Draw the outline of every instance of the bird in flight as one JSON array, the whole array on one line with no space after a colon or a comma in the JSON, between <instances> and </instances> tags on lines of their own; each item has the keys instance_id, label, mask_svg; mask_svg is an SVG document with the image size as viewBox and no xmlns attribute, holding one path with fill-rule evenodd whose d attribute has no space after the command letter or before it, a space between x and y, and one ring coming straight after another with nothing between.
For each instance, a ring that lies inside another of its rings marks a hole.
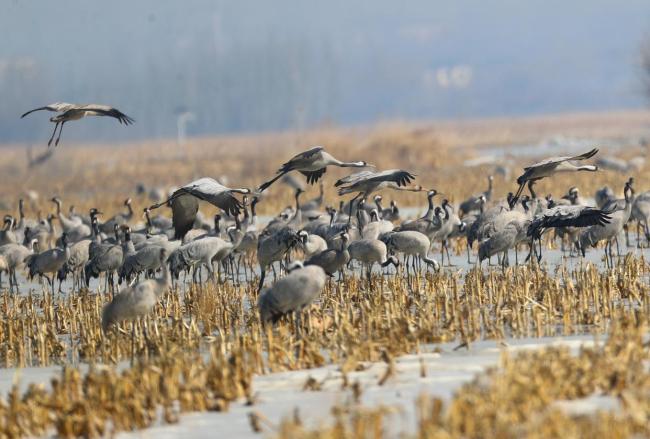
<instances>
[{"instance_id":1,"label":"bird in flight","mask_svg":"<svg viewBox=\"0 0 650 439\"><path fill-rule=\"evenodd\" d=\"M598 149L593 149L585 153L573 156L552 157L524 168L524 173L518 177L517 182L519 185L518 191L509 203L511 208L517 203L526 184L529 183L529 189L532 182L560 173L584 171L596 172L599 168L594 165L583 165L579 166L569 162L572 161L580 161L591 158L598 153Z\"/></svg>"},{"instance_id":2,"label":"bird in flight","mask_svg":"<svg viewBox=\"0 0 650 439\"><path fill-rule=\"evenodd\" d=\"M354 167L358 168L365 167L373 167L364 161L352 162L342 162L326 152L322 146L317 146L294 156L279 169L274 177L260 186L258 190L262 192L270 186L277 180L286 174L292 171L297 171L301 173L306 177L309 184L314 184L323 176L328 166L349 167Z\"/></svg>"},{"instance_id":3,"label":"bird in flight","mask_svg":"<svg viewBox=\"0 0 650 439\"><path fill-rule=\"evenodd\" d=\"M208 177L204 177L189 183L176 190L169 199L160 203L150 206L151 211L161 206L169 204L172 209L172 216L173 226L175 230L175 239L182 239L188 231L192 228L195 221L199 206L199 200L206 201L219 208L228 214L235 216L239 214L243 207L242 203L232 195L236 193L243 194L248 194L252 192L246 188L229 188L222 185L214 179Z\"/></svg>"},{"instance_id":4,"label":"bird in flight","mask_svg":"<svg viewBox=\"0 0 650 439\"><path fill-rule=\"evenodd\" d=\"M55 147L59 143L63 126L68 121L78 120L86 116L109 116L118 119L119 122L128 125L134 123L134 120L120 111L110 106L95 104L84 104L84 105L65 103L56 103L37 108L24 113L21 117L22 118L34 112L44 110L61 113L50 118L50 122L55 123L55 127L51 137L48 142L48 148L54 139L55 135L60 124L59 134L55 142Z\"/></svg>"}]
</instances>

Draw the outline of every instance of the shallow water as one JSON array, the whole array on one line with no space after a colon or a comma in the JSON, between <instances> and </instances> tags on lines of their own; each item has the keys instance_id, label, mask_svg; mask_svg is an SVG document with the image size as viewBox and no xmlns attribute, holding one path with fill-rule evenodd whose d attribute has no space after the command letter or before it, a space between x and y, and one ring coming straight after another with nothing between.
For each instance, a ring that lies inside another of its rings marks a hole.
<instances>
[{"instance_id":1,"label":"shallow water","mask_svg":"<svg viewBox=\"0 0 650 439\"><path fill-rule=\"evenodd\" d=\"M560 268L571 270L590 263L597 266L601 270L605 270L606 266L603 249L590 248L584 257L569 254L558 249L543 249L543 257L540 265L547 270L554 271ZM440 268L444 271L462 274L475 267L477 262L476 247L471 254L471 262L467 262L467 256L465 252L458 255L451 253L451 264L450 266L445 255L445 265ZM17 276L19 284L19 293L23 295L30 293L40 293L45 290L49 291L49 286L44 278L42 286L37 277L33 280L29 280L20 272ZM622 244L621 248L622 258L629 254L650 259L650 248L626 247ZM91 279L89 290L94 291L106 291L104 276L99 279ZM496 269L500 268L496 256L489 261L484 261L481 265L483 270ZM66 294L72 291L73 284L71 278L62 283L62 293ZM523 265L528 252L526 247L522 246L518 253L519 265ZM440 249L437 245L429 256L435 259L440 263L441 259ZM514 266L517 259L516 252L511 249L508 254L510 266ZM265 282L266 287L273 282L273 274L270 269ZM182 273L179 280L181 284L191 282L191 276L185 277ZM5 274L2 278L2 288L8 289L8 278ZM238 278L239 282L246 282L242 266ZM255 266L254 271L256 278L260 275L259 266ZM202 270L202 280L207 281L207 271ZM636 236L631 234L630 239L632 244L636 245ZM117 276L115 276L117 289L125 288L126 284L117 285ZM222 280L231 280L231 276L223 274ZM387 272L392 275L396 273L392 266ZM379 273L379 266L374 266L373 273ZM356 272L360 273L358 264L355 264ZM247 279L251 280L251 274L249 270ZM58 288L59 282L55 280L55 288ZM624 238L620 237L619 242L624 243Z\"/></svg>"}]
</instances>

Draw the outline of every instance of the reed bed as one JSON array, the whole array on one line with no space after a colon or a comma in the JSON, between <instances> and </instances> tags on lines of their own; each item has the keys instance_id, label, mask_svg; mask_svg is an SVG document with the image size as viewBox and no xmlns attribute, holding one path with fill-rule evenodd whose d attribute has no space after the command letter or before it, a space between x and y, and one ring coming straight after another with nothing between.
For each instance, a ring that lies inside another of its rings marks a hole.
<instances>
[{"instance_id":1,"label":"reed bed","mask_svg":"<svg viewBox=\"0 0 650 439\"><path fill-rule=\"evenodd\" d=\"M0 361L6 367L42 366L75 362L116 363L142 357L154 357L171 349L206 352L215 343L227 346L243 337L250 351L256 352L255 372L303 368L354 358L359 361L377 361L387 349L392 356L415 351L423 344L453 341L466 345L476 340L597 333L606 333L611 320L618 315L650 316L650 267L644 258L623 258L613 270L601 271L591 263L573 270L560 269L556 274L535 265L488 271L473 269L464 275L452 272L431 273L408 280L401 270L390 276L374 275L370 282L352 275L340 283L333 282L327 286L303 323L303 336L298 338L294 320L287 318L275 328L262 326L255 306L257 295L253 282L241 285L209 283L185 288L177 287L167 293L151 315L139 322L124 324L106 334L101 331L101 310L111 296L84 290L67 295L33 294L23 296L0 293L0 310L4 316L0 330Z\"/></svg>"},{"instance_id":2,"label":"reed bed","mask_svg":"<svg viewBox=\"0 0 650 439\"><path fill-rule=\"evenodd\" d=\"M460 350L479 340L582 334L610 334L606 348L582 351L578 356L557 349L505 358L502 365L461 390L448 405L425 396L417 402L420 415L418 437L550 436L563 430L578 438L585 433L623 436L648 434L640 413L648 413L647 369L641 372L637 362L647 360L647 348L640 339L650 323L650 266L642 257L626 256L612 270L589 264L554 269L533 264L502 269L428 272L408 278L402 267L392 275L375 275L369 280L350 274L340 282L330 282L297 329L295 320L286 318L274 327L261 325L257 308L256 279L240 283L176 284L148 317L101 332L101 311L112 296L84 289L58 295L31 291L19 296L0 291L0 364L4 367L64 366L48 387L33 384L22 394L17 386L0 400L0 437L32 436L55 433L63 437L95 437L148 426L160 422L176 422L180 413L191 411L223 411L235 400L255 404L252 375L338 364L344 374L356 370L363 361L383 361L390 365L396 356L430 348L433 343L454 342ZM509 122L461 125L388 124L356 130L324 129L298 135L267 135L195 139L183 150L171 142L161 141L119 146L61 147L45 167L25 172L20 148L9 148L0 160L0 177L7 214L29 190L37 190L41 197L28 199L28 217L54 212L49 197L62 194L65 208L72 204L80 211L99 206L108 217L121 209L123 199L132 195L136 212L151 203L145 196L133 196L135 184L177 186L199 176L228 177L230 185L256 187L264 176L270 176L284 159L312 144L323 144L335 155L349 160L366 159L381 168L406 168L419 174L416 182L427 188L437 188L454 202L485 189L487 175L495 171L494 164L466 169L462 161L480 155L487 145L530 141L567 124L561 119L546 124L527 121L527 130ZM332 425L309 431L296 419L287 419L276 432L281 437L383 437L392 408L369 409L350 406L337 408ZM604 172L563 176L539 183L538 194L553 193L557 199L576 184L587 197L606 183L618 192L629 176L635 177L637 188L650 188L649 166L632 175ZM624 400L625 417L603 414L598 418L571 418L552 408L553 399L582 397L594 388ZM274 214L293 201L291 190L271 190L259 204L260 214ZM401 205L420 206L426 201L423 193L390 193ZM325 195L330 205L339 202L331 182L345 170L327 170ZM513 179L495 178L495 194L504 195L514 188ZM618 154L627 158L646 152L643 146L632 144ZM587 135L589 123L580 118L575 134ZM601 126L595 132L615 138L621 132ZM512 174L530 159L513 159ZM465 250L460 239L452 243L457 255ZM345 386L354 394L363 391L351 382ZM590 361L598 366L580 376L574 374L587 369ZM636 373L630 378L616 361ZM209 216L213 209L202 206L203 213ZM317 390L318 382L306 387Z\"/></svg>"},{"instance_id":3,"label":"reed bed","mask_svg":"<svg viewBox=\"0 0 650 439\"><path fill-rule=\"evenodd\" d=\"M650 372L647 366L650 357L647 320L634 315L619 315L606 342L595 347L581 348L576 355L567 348L552 347L537 351L523 351L512 357L504 350L499 366L489 369L461 388L449 402L422 394L415 402L418 420L412 431L403 433L400 437L429 438L483 438L488 437L511 438L544 438L561 437L582 438L605 437L609 438L646 437L650 434ZM322 439L334 438L355 439L385 438L397 434L390 429L391 418L400 412L400 407L381 406L374 408L361 407L353 396L347 403L332 408L330 425L313 428L305 427L298 416L284 418L274 433L274 437ZM599 410L584 414L573 414L562 409L558 401L579 400L593 396L614 398L620 407L612 412Z\"/></svg>"},{"instance_id":4,"label":"reed bed","mask_svg":"<svg viewBox=\"0 0 650 439\"><path fill-rule=\"evenodd\" d=\"M302 369L338 363L344 375L364 361L390 361L400 354L416 352L431 344L455 341L461 349L477 340L609 332L612 343L623 338L617 332L619 326L637 325L639 334L650 324L649 267L644 259L628 257L611 270L600 271L592 265L550 273L542 267L530 266L488 271L473 270L462 276L457 273L428 274L409 283L401 273L383 279L378 275L370 281L353 277L327 287L318 303L310 308L299 338L294 319L284 319L274 328L261 326L255 307L256 293L249 285L211 284L170 291L151 316L133 324L123 324L105 335L100 328L101 307L111 297L84 291L63 295L0 296L4 318L0 330L0 359L6 367L66 364L49 389L33 385L21 396L16 387L0 404L0 431L8 436L37 435L55 429L60 436L97 436L113 431L145 427L155 422L176 422L179 413L189 411L226 410L229 402L245 398L254 403L251 375L277 371ZM528 363L551 361L572 366L568 353L531 354ZM531 367L521 369L517 358L505 370L526 370L530 380L546 378ZM469 437L480 437L487 427L465 425ZM85 376L73 365L83 363L92 365ZM555 376L569 387L575 375ZM457 401L449 410L460 413L464 410ZM511 417L517 403L503 410ZM465 388L455 400L464 401ZM119 364L125 369L120 373L112 364ZM498 388L512 386L499 380Z\"/></svg>"}]
</instances>

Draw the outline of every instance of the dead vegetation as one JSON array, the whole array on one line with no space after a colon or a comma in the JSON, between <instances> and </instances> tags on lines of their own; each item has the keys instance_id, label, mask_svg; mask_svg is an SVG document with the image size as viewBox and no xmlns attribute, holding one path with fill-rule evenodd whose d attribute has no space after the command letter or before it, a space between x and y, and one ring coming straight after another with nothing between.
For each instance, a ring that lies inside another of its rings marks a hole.
<instances>
[{"instance_id":1,"label":"dead vegetation","mask_svg":"<svg viewBox=\"0 0 650 439\"><path fill-rule=\"evenodd\" d=\"M478 340L581 334L610 334L606 348L582 351L577 357L562 349L505 358L502 366L462 389L450 404L424 396L417 404L420 412L419 437L552 436L564 431L575 437L647 435L648 371L638 367L649 355L642 339L650 319L650 268L644 259L628 256L610 271L586 263L573 270L561 267L555 271L534 265L483 271L429 273L408 282L401 270L394 276L374 276L371 282L352 276L327 286L309 314L298 338L293 318L284 320L275 328L261 326L256 308L256 280L240 285L213 283L171 289L146 319L121 326L106 334L101 331L101 309L112 297L83 289L66 295L0 293L0 364L5 367L64 365L61 374L48 387L32 386L22 394L17 386L0 402L0 437L33 436L55 431L62 437L107 435L115 431L143 428L157 421L176 422L179 414L187 411L226 410L233 400L253 402L252 375L340 364L345 386L358 402L363 390L358 382L347 382L347 372L357 370L363 361L382 361L385 365L382 384L394 378L394 357L419 351L424 345L453 341L461 350ZM11 210L28 188L40 192L41 198L30 203L28 214L51 212L50 195L62 194L65 206L75 205L79 212L100 204L107 216L120 209L124 198L132 194L136 184L173 186L200 176L227 177L239 186L255 186L274 171L283 158L310 144L324 144L335 155L347 159L365 158L381 168L405 167L419 174L417 182L449 194L453 202L485 189L487 175L495 166L463 167L463 160L477 156L490 142L509 143L529 141L529 130L548 135L567 121L557 120L545 124L528 120L528 131L512 123L423 126L394 124L360 130L320 130L296 136L282 135L197 139L181 152L172 141L88 148L60 147L46 165L25 174L23 150L8 148L0 162L0 176L6 202ZM337 408L332 425L316 431L306 429L297 415L274 430L280 437L385 437L384 424L394 409ZM553 400L578 398L599 391L622 399L626 414L621 418L607 413L585 418L572 418L553 409ZM629 175L601 172L595 174L563 176L539 184L538 193L561 195L577 184L585 195L608 183L618 192ZM290 190L275 190L259 204L261 213L274 213L292 201ZM423 205L423 194L399 194L400 205ZM326 199L337 200L330 182L343 171L333 170L326 173ZM650 188L648 165L634 176L638 188ZM497 176L494 193L503 194L514 188L512 182ZM250 424L261 431L270 423L257 415L251 415ZM635 145L620 151L627 158L645 152L641 146ZM150 203L144 196L133 199L136 212ZM304 388L317 391L321 383L309 380ZM581 120L576 135L586 132L587 120ZM600 126L596 131L616 135ZM79 367L90 365L87 375Z\"/></svg>"},{"instance_id":2,"label":"dead vegetation","mask_svg":"<svg viewBox=\"0 0 650 439\"><path fill-rule=\"evenodd\" d=\"M411 432L404 432L400 437L433 438L483 438L488 437L511 438L546 438L561 437L584 438L601 437L605 438L646 437L650 434L650 372L647 366L650 356L650 349L647 342L647 320L631 315L617 319L606 342L598 346L581 349L576 355L567 348L548 348L538 351L524 351L513 357L504 352L499 366L491 369L460 389L447 404L439 398L422 395L415 401L418 420ZM395 437L399 432L391 430L391 424L400 408L382 406L375 408L363 408L355 402L333 408L329 425L310 429L291 418L286 418L277 428L275 438L361 439ZM593 396L614 398L619 404L619 409L611 412L604 411L582 414L572 414L561 409L557 402L579 400Z\"/></svg>"}]
</instances>

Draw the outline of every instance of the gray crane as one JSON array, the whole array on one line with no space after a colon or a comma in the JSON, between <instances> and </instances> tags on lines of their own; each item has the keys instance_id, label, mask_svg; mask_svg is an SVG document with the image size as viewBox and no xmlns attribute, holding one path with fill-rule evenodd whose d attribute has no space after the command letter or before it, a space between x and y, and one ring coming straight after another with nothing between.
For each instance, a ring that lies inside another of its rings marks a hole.
<instances>
[{"instance_id":1,"label":"gray crane","mask_svg":"<svg viewBox=\"0 0 650 439\"><path fill-rule=\"evenodd\" d=\"M348 249L349 235L345 232L341 234L341 243L339 249L335 249L331 248L315 254L304 262L304 266L315 265L321 266L327 275L332 276L337 272L343 273L344 268L350 260L350 255Z\"/></svg>"},{"instance_id":2,"label":"gray crane","mask_svg":"<svg viewBox=\"0 0 650 439\"><path fill-rule=\"evenodd\" d=\"M61 210L62 202L59 197L54 197L50 200L56 205L56 216L59 220L63 231L67 233L69 242L73 243L87 237L92 233L91 229L88 225L84 224L80 217L68 218Z\"/></svg>"},{"instance_id":3,"label":"gray crane","mask_svg":"<svg viewBox=\"0 0 650 439\"><path fill-rule=\"evenodd\" d=\"M484 247L483 254L490 258L493 254L503 253L501 261L504 266L508 263L508 255L507 250L511 248L515 248L516 261L518 264L518 252L517 245L526 240L526 232L531 220L531 213L529 207L530 197L526 195L522 197L521 204L524 210L514 209L510 210L504 209L500 211L495 215L484 219L478 232L478 236L482 239L480 245ZM512 228L508 225L513 225L515 231L512 244L509 242L512 232ZM482 261L479 256L479 263Z\"/></svg>"},{"instance_id":4,"label":"gray crane","mask_svg":"<svg viewBox=\"0 0 650 439\"><path fill-rule=\"evenodd\" d=\"M101 273L106 273L106 291L109 286L114 290L114 275L121 266L123 262L125 250L132 251L128 242L120 243L118 229L120 228L115 223L114 228L115 238L113 243L108 241L100 243L94 240L89 246L89 259L84 268L85 282L88 288L91 278L98 278ZM96 229L96 236L99 237L99 231Z\"/></svg>"},{"instance_id":5,"label":"gray crane","mask_svg":"<svg viewBox=\"0 0 650 439\"><path fill-rule=\"evenodd\" d=\"M573 156L552 157L524 168L524 173L516 179L519 187L516 193L510 202L510 207L515 206L526 184L535 181L560 173L584 171L594 172L598 170L598 167L594 165L574 165L569 161L580 161L588 159L592 157L598 153L598 149L593 149L585 153Z\"/></svg>"},{"instance_id":6,"label":"gray crane","mask_svg":"<svg viewBox=\"0 0 650 439\"><path fill-rule=\"evenodd\" d=\"M461 203L459 207L459 212L461 217L473 211L476 211L480 209L481 201L481 197L484 197L488 203L491 199L493 191L493 182L494 178L491 174L488 177L488 186L487 190L480 194L472 196L468 198Z\"/></svg>"},{"instance_id":7,"label":"gray crane","mask_svg":"<svg viewBox=\"0 0 650 439\"><path fill-rule=\"evenodd\" d=\"M11 243L0 246L0 255L4 257L6 262L10 285L10 292L15 288L18 290L18 284L16 276L16 271L23 269L25 266L25 261L27 257L33 254L34 245L39 241L36 240L32 240L23 245L15 243Z\"/></svg>"},{"instance_id":8,"label":"gray crane","mask_svg":"<svg viewBox=\"0 0 650 439\"><path fill-rule=\"evenodd\" d=\"M650 191L647 191L636 196L632 207L631 218L637 221L637 246L640 247L640 234L641 236L640 228L643 227L644 234L648 243L650 243Z\"/></svg>"},{"instance_id":9,"label":"gray crane","mask_svg":"<svg viewBox=\"0 0 650 439\"><path fill-rule=\"evenodd\" d=\"M396 201L392 200L390 202L390 208L383 208L381 204L383 197L378 194L374 196L373 200L377 209L380 218L384 220L394 222L399 221L400 217L399 209Z\"/></svg>"},{"instance_id":10,"label":"gray crane","mask_svg":"<svg viewBox=\"0 0 650 439\"><path fill-rule=\"evenodd\" d=\"M442 220L441 216L442 210L438 207L434 207L433 198L438 195L443 195L433 188L427 192L428 209L422 217L418 219L405 221L400 224L397 230L416 230L428 236L439 229L442 225Z\"/></svg>"},{"instance_id":11,"label":"gray crane","mask_svg":"<svg viewBox=\"0 0 650 439\"><path fill-rule=\"evenodd\" d=\"M136 251L133 254L125 255L123 263L118 272L118 284L125 280L129 283L141 273L143 272L151 274L160 268L160 264L159 251L161 247L155 244L149 244Z\"/></svg>"},{"instance_id":12,"label":"gray crane","mask_svg":"<svg viewBox=\"0 0 650 439\"><path fill-rule=\"evenodd\" d=\"M297 233L301 240L299 247L302 249L305 260L316 254L324 251L328 249L327 242L322 237L315 234L311 234L304 230Z\"/></svg>"},{"instance_id":13,"label":"gray crane","mask_svg":"<svg viewBox=\"0 0 650 439\"><path fill-rule=\"evenodd\" d=\"M157 215L152 218L150 214L151 210L149 207L145 207L143 210L146 221L147 231L148 234L155 234L164 233L173 227L173 223L172 219L162 215Z\"/></svg>"},{"instance_id":14,"label":"gray crane","mask_svg":"<svg viewBox=\"0 0 650 439\"><path fill-rule=\"evenodd\" d=\"M601 225L594 225L585 230L581 235L579 240L580 244L580 248L584 257L588 245L594 246L600 241L604 240L607 242L604 250L608 267L613 267L613 256L612 241L617 241L617 252L620 257L620 251L617 238L630 218L633 201L634 191L631 185L627 182L624 189L625 203L623 206L619 206L618 210L611 211L607 211L610 217L609 223Z\"/></svg>"},{"instance_id":15,"label":"gray crane","mask_svg":"<svg viewBox=\"0 0 650 439\"><path fill-rule=\"evenodd\" d=\"M404 231L391 232L381 237L390 252L402 253L406 259L405 265L407 270L407 275L409 275L408 257L412 257L412 267L415 272L416 269L416 257L418 257L429 266L433 267L435 271L439 271L440 267L439 263L428 256L428 252L431 245L429 238L425 235L417 231L408 230Z\"/></svg>"},{"instance_id":16,"label":"gray crane","mask_svg":"<svg viewBox=\"0 0 650 439\"><path fill-rule=\"evenodd\" d=\"M102 313L102 327L104 332L108 331L112 325L124 320L134 320L148 315L159 301L162 296L169 288L171 284L171 277L166 265L164 262L167 257L167 251L163 248L157 249L159 256L159 262L162 269L161 278L143 280L132 286L126 287L113 297L112 301L105 306Z\"/></svg>"},{"instance_id":17,"label":"gray crane","mask_svg":"<svg viewBox=\"0 0 650 439\"><path fill-rule=\"evenodd\" d=\"M326 172L327 166L350 167L355 167L359 168L371 166L364 161L352 162L343 162L335 158L325 151L324 147L320 146L316 146L306 151L298 154L293 157L278 170L276 176L261 185L258 190L262 192L272 185L273 183L286 174L293 171L297 171L301 173L306 177L309 184L315 184L322 176Z\"/></svg>"},{"instance_id":18,"label":"gray crane","mask_svg":"<svg viewBox=\"0 0 650 439\"><path fill-rule=\"evenodd\" d=\"M126 212L119 213L99 225L100 231L107 234L112 232L116 226L122 226L127 224L133 219L134 213L132 206L132 198L127 198L122 204L127 208ZM96 215L99 213L95 213Z\"/></svg>"},{"instance_id":19,"label":"gray crane","mask_svg":"<svg viewBox=\"0 0 650 439\"><path fill-rule=\"evenodd\" d=\"M62 247L46 250L40 253L28 255L25 262L29 270L29 278L32 279L37 274L41 277L45 277L50 284L52 293L54 293L54 276L61 268L68 258L70 250L68 245L66 232L64 232L61 237ZM61 283L59 283L59 290L61 290ZM53 275L50 278L48 273Z\"/></svg>"},{"instance_id":20,"label":"gray crane","mask_svg":"<svg viewBox=\"0 0 650 439\"><path fill-rule=\"evenodd\" d=\"M508 259L507 254L508 250L515 247L520 230L516 222L509 222L502 227L495 231L486 239L479 244L478 259L479 264L484 260L490 258L495 255L502 254L501 263L504 268L507 264Z\"/></svg>"},{"instance_id":21,"label":"gray crane","mask_svg":"<svg viewBox=\"0 0 650 439\"><path fill-rule=\"evenodd\" d=\"M634 178L630 177L627 181L624 186L624 198L613 198L607 201L602 207L603 210L607 211L624 210L627 202L625 197L625 193L628 187L632 190L632 204L634 204L635 197L633 188ZM629 233L629 229L628 224L632 216L630 215L627 222L624 224L623 229L625 233L626 242L626 246L630 247ZM618 239L617 241L617 251L618 249Z\"/></svg>"},{"instance_id":22,"label":"gray crane","mask_svg":"<svg viewBox=\"0 0 650 439\"><path fill-rule=\"evenodd\" d=\"M394 230L394 225L391 221L380 219L377 209L373 209L370 213L370 220L361 230L361 237L368 239L378 239L382 235L390 232ZM359 215L359 210L356 214Z\"/></svg>"},{"instance_id":23,"label":"gray crane","mask_svg":"<svg viewBox=\"0 0 650 439\"><path fill-rule=\"evenodd\" d=\"M23 242L25 236L24 232L26 227L35 228L39 223L35 220L26 218L24 211L24 201L21 197L19 200L19 218L18 222L15 226L14 233L16 234L17 242Z\"/></svg>"},{"instance_id":24,"label":"gray crane","mask_svg":"<svg viewBox=\"0 0 650 439\"><path fill-rule=\"evenodd\" d=\"M17 238L13 229L14 224L15 222L14 218L10 215L6 215L4 218L4 228L0 232L0 245L3 245L11 243L17 243Z\"/></svg>"},{"instance_id":25,"label":"gray crane","mask_svg":"<svg viewBox=\"0 0 650 439\"><path fill-rule=\"evenodd\" d=\"M68 273L72 273L73 277L73 288L80 288L82 283L82 277L85 266L88 262L89 258L89 250L90 246L93 241L92 239L84 239L74 243L70 247L70 254L66 261L59 271L58 276L59 281L62 281L66 279Z\"/></svg>"},{"instance_id":26,"label":"gray crane","mask_svg":"<svg viewBox=\"0 0 650 439\"><path fill-rule=\"evenodd\" d=\"M440 228L428 236L432 242L440 241L441 245L441 264L444 265L444 257L446 253L449 266L452 266L449 253L448 244L449 237L456 233L464 231L463 223L453 209L447 199L443 199L441 207L445 214L441 224Z\"/></svg>"},{"instance_id":27,"label":"gray crane","mask_svg":"<svg viewBox=\"0 0 650 439\"><path fill-rule=\"evenodd\" d=\"M474 242L480 242L486 237L488 228L496 216L507 209L501 205L497 205L485 210L484 206L485 202L485 197L482 197L483 202L480 209L480 213L473 222L467 229L467 260L470 264L470 252Z\"/></svg>"},{"instance_id":28,"label":"gray crane","mask_svg":"<svg viewBox=\"0 0 650 439\"><path fill-rule=\"evenodd\" d=\"M398 259L392 255L388 255L387 245L382 241L378 239L361 239L352 242L349 244L348 249L350 255L350 259L359 261L366 269L368 280L371 279L372 268L375 263L381 264L382 269L392 264L397 268L400 265Z\"/></svg>"},{"instance_id":29,"label":"gray crane","mask_svg":"<svg viewBox=\"0 0 650 439\"><path fill-rule=\"evenodd\" d=\"M198 268L205 266L208 270L209 275L212 280L216 281L214 270L213 260L219 253L233 246L223 239L215 236L207 236L185 244L177 248L169 257L169 262L171 274L174 278L178 279L180 272L189 269L194 269L193 276L193 280L196 281L196 277L198 273Z\"/></svg>"},{"instance_id":30,"label":"gray crane","mask_svg":"<svg viewBox=\"0 0 650 439\"><path fill-rule=\"evenodd\" d=\"M261 293L258 300L258 306L261 320L264 324L277 322L285 315L295 313L297 331L300 331L301 324L300 317L301 312L315 301L324 287L326 279L326 275L323 269L318 265L304 266L298 262L294 262L291 266L288 274L274 283L274 285Z\"/></svg>"},{"instance_id":31,"label":"gray crane","mask_svg":"<svg viewBox=\"0 0 650 439\"><path fill-rule=\"evenodd\" d=\"M189 230L193 227L197 214L200 200L206 201L215 206L220 208L226 213L234 216L239 214L243 204L233 195L237 193L242 194L249 194L251 190L244 188L239 188L231 189L208 177L204 177L189 183L176 190L169 199L164 202L149 207L153 210L163 205L171 204L173 225L175 232L175 239L182 239Z\"/></svg>"},{"instance_id":32,"label":"gray crane","mask_svg":"<svg viewBox=\"0 0 650 439\"><path fill-rule=\"evenodd\" d=\"M260 279L257 291L261 291L266 274L266 270L270 265L273 269L275 275L275 270L273 267L273 262L280 262L285 255L294 247L300 244L300 238L296 232L288 227L284 227L274 232L267 234L263 234L258 237L257 259L260 266Z\"/></svg>"},{"instance_id":33,"label":"gray crane","mask_svg":"<svg viewBox=\"0 0 650 439\"><path fill-rule=\"evenodd\" d=\"M287 223L287 226L295 230L299 230L301 228L303 220L302 221L303 216L300 204L300 196L305 192L298 188L295 192L295 206L294 213Z\"/></svg>"},{"instance_id":34,"label":"gray crane","mask_svg":"<svg viewBox=\"0 0 650 439\"><path fill-rule=\"evenodd\" d=\"M48 147L51 145L60 123L59 134L54 145L57 146L60 140L63 126L66 122L82 119L87 116L107 116L115 118L122 124L129 125L135 122L134 120L120 111L110 106L95 104L74 104L59 102L31 110L21 115L21 119L34 112L44 110L61 113L50 118L50 122L55 123L55 127L51 137L48 142Z\"/></svg>"}]
</instances>

